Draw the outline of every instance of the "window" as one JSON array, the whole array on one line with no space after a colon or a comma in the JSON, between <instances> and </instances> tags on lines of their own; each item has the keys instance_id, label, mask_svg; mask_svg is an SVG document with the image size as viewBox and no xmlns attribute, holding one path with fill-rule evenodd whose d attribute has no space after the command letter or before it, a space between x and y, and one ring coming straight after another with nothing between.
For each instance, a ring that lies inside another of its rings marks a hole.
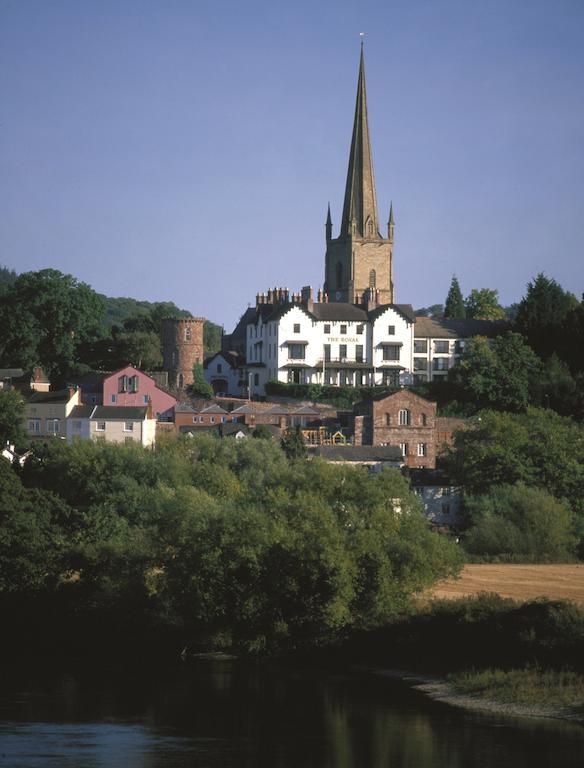
<instances>
[{"instance_id":1,"label":"window","mask_svg":"<svg viewBox=\"0 0 584 768\"><path fill-rule=\"evenodd\" d=\"M398 416L398 421L400 426L410 426L411 422L411 412L406 409L400 409Z\"/></svg>"},{"instance_id":2,"label":"window","mask_svg":"<svg viewBox=\"0 0 584 768\"><path fill-rule=\"evenodd\" d=\"M114 404L116 403L117 399L117 398L116 394L112 394L111 397L111 403Z\"/></svg>"},{"instance_id":3,"label":"window","mask_svg":"<svg viewBox=\"0 0 584 768\"><path fill-rule=\"evenodd\" d=\"M427 369L428 363L426 358L414 358L414 371L427 371Z\"/></svg>"},{"instance_id":4,"label":"window","mask_svg":"<svg viewBox=\"0 0 584 768\"><path fill-rule=\"evenodd\" d=\"M223 416L221 418L221 423L225 423L226 422L226 418L227 417Z\"/></svg>"},{"instance_id":5,"label":"window","mask_svg":"<svg viewBox=\"0 0 584 768\"><path fill-rule=\"evenodd\" d=\"M210 423L213 424L215 423L215 418L216 417L212 416L210 418Z\"/></svg>"},{"instance_id":6,"label":"window","mask_svg":"<svg viewBox=\"0 0 584 768\"><path fill-rule=\"evenodd\" d=\"M427 444L423 443L419 443L417 446L417 456L422 457L426 457L427 455Z\"/></svg>"},{"instance_id":7,"label":"window","mask_svg":"<svg viewBox=\"0 0 584 768\"><path fill-rule=\"evenodd\" d=\"M194 424L195 423L197 422L197 416L193 416L192 419Z\"/></svg>"},{"instance_id":8,"label":"window","mask_svg":"<svg viewBox=\"0 0 584 768\"><path fill-rule=\"evenodd\" d=\"M222 373L222 364L220 363L218 363L216 367L217 373Z\"/></svg>"},{"instance_id":9,"label":"window","mask_svg":"<svg viewBox=\"0 0 584 768\"><path fill-rule=\"evenodd\" d=\"M347 333L347 325L345 324L341 324L340 329L340 334L342 335L346 335Z\"/></svg>"},{"instance_id":10,"label":"window","mask_svg":"<svg viewBox=\"0 0 584 768\"><path fill-rule=\"evenodd\" d=\"M28 420L28 426L27 428L29 432L40 432L41 430L41 420L38 418L32 418Z\"/></svg>"},{"instance_id":11,"label":"window","mask_svg":"<svg viewBox=\"0 0 584 768\"><path fill-rule=\"evenodd\" d=\"M254 375L254 385L257 386L259 385L259 375L260 374L256 373Z\"/></svg>"},{"instance_id":12,"label":"window","mask_svg":"<svg viewBox=\"0 0 584 768\"><path fill-rule=\"evenodd\" d=\"M82 422L79 420L74 420L72 425L73 427L73 431L77 433L80 433L82 429Z\"/></svg>"},{"instance_id":13,"label":"window","mask_svg":"<svg viewBox=\"0 0 584 768\"><path fill-rule=\"evenodd\" d=\"M103 432L107 431L106 430L106 422L104 421L98 421L96 424L96 431Z\"/></svg>"},{"instance_id":14,"label":"window","mask_svg":"<svg viewBox=\"0 0 584 768\"><path fill-rule=\"evenodd\" d=\"M123 431L128 432L133 432L134 424L134 423L130 421L125 421L124 424Z\"/></svg>"},{"instance_id":15,"label":"window","mask_svg":"<svg viewBox=\"0 0 584 768\"><path fill-rule=\"evenodd\" d=\"M447 371L449 368L449 362L448 358L434 358L433 363L433 367L434 371Z\"/></svg>"},{"instance_id":16,"label":"window","mask_svg":"<svg viewBox=\"0 0 584 768\"><path fill-rule=\"evenodd\" d=\"M356 327L356 331L357 335L359 335L363 334L364 330L364 325L362 324L358 324Z\"/></svg>"},{"instance_id":17,"label":"window","mask_svg":"<svg viewBox=\"0 0 584 768\"><path fill-rule=\"evenodd\" d=\"M301 360L305 359L305 351L306 347L302 344L288 344L288 355L289 359L294 359Z\"/></svg>"},{"instance_id":18,"label":"window","mask_svg":"<svg viewBox=\"0 0 584 768\"><path fill-rule=\"evenodd\" d=\"M149 402L149 397L148 395L144 395L143 397L143 401L146 406Z\"/></svg>"},{"instance_id":19,"label":"window","mask_svg":"<svg viewBox=\"0 0 584 768\"><path fill-rule=\"evenodd\" d=\"M363 345L362 345L357 344L355 348L355 358L356 362L361 363L363 362Z\"/></svg>"},{"instance_id":20,"label":"window","mask_svg":"<svg viewBox=\"0 0 584 768\"><path fill-rule=\"evenodd\" d=\"M135 375L129 378L129 392L134 393L138 392L139 382L139 378Z\"/></svg>"},{"instance_id":21,"label":"window","mask_svg":"<svg viewBox=\"0 0 584 768\"><path fill-rule=\"evenodd\" d=\"M385 416L385 421L387 427L391 426L391 415L388 413L386 413Z\"/></svg>"},{"instance_id":22,"label":"window","mask_svg":"<svg viewBox=\"0 0 584 768\"><path fill-rule=\"evenodd\" d=\"M128 388L128 375L124 375L118 378L118 391L119 393L123 393L127 392Z\"/></svg>"},{"instance_id":23,"label":"window","mask_svg":"<svg viewBox=\"0 0 584 768\"><path fill-rule=\"evenodd\" d=\"M399 361L400 357L400 347L396 345L387 345L383 347L383 361Z\"/></svg>"},{"instance_id":24,"label":"window","mask_svg":"<svg viewBox=\"0 0 584 768\"><path fill-rule=\"evenodd\" d=\"M428 348L428 344L427 339L414 339L414 354L427 354Z\"/></svg>"},{"instance_id":25,"label":"window","mask_svg":"<svg viewBox=\"0 0 584 768\"><path fill-rule=\"evenodd\" d=\"M58 434L60 431L60 421L58 418L46 419L46 429L48 433L53 434Z\"/></svg>"},{"instance_id":26,"label":"window","mask_svg":"<svg viewBox=\"0 0 584 768\"><path fill-rule=\"evenodd\" d=\"M369 287L371 288L375 288L376 286L376 273L374 269L373 268L370 272L369 277Z\"/></svg>"},{"instance_id":27,"label":"window","mask_svg":"<svg viewBox=\"0 0 584 768\"><path fill-rule=\"evenodd\" d=\"M441 354L449 354L449 342L441 340L434 340L434 352Z\"/></svg>"},{"instance_id":28,"label":"window","mask_svg":"<svg viewBox=\"0 0 584 768\"><path fill-rule=\"evenodd\" d=\"M293 331L295 334L299 334L301 329L301 327L299 323L295 323L293 326Z\"/></svg>"},{"instance_id":29,"label":"window","mask_svg":"<svg viewBox=\"0 0 584 768\"><path fill-rule=\"evenodd\" d=\"M384 370L382 376L382 382L384 386L397 387L400 383L400 376L399 371L393 370Z\"/></svg>"},{"instance_id":30,"label":"window","mask_svg":"<svg viewBox=\"0 0 584 768\"><path fill-rule=\"evenodd\" d=\"M190 326L185 326L184 331L184 341L189 342L192 340L192 330Z\"/></svg>"},{"instance_id":31,"label":"window","mask_svg":"<svg viewBox=\"0 0 584 768\"><path fill-rule=\"evenodd\" d=\"M400 443L400 449L403 457L408 456L408 444L406 443Z\"/></svg>"},{"instance_id":32,"label":"window","mask_svg":"<svg viewBox=\"0 0 584 768\"><path fill-rule=\"evenodd\" d=\"M329 324L325 324L324 327L324 333L326 334L330 334L331 332L331 325Z\"/></svg>"},{"instance_id":33,"label":"window","mask_svg":"<svg viewBox=\"0 0 584 768\"><path fill-rule=\"evenodd\" d=\"M339 356L341 361L342 361L346 360L347 356L347 346L346 344L342 344L340 345L339 346Z\"/></svg>"},{"instance_id":34,"label":"window","mask_svg":"<svg viewBox=\"0 0 584 768\"><path fill-rule=\"evenodd\" d=\"M393 325L389 325L388 328L388 335L395 335L395 326Z\"/></svg>"},{"instance_id":35,"label":"window","mask_svg":"<svg viewBox=\"0 0 584 768\"><path fill-rule=\"evenodd\" d=\"M455 354L459 355L464 353L465 345L465 340L456 340L455 343Z\"/></svg>"},{"instance_id":36,"label":"window","mask_svg":"<svg viewBox=\"0 0 584 768\"><path fill-rule=\"evenodd\" d=\"M184 384L184 378L183 374L179 374L178 376L177 383L179 388L182 389Z\"/></svg>"},{"instance_id":37,"label":"window","mask_svg":"<svg viewBox=\"0 0 584 768\"><path fill-rule=\"evenodd\" d=\"M329 344L325 344L324 347L324 358L325 362L330 362L331 358L331 345Z\"/></svg>"},{"instance_id":38,"label":"window","mask_svg":"<svg viewBox=\"0 0 584 768\"><path fill-rule=\"evenodd\" d=\"M203 416L199 416L198 418L198 422L202 424L204 422L204 418Z\"/></svg>"},{"instance_id":39,"label":"window","mask_svg":"<svg viewBox=\"0 0 584 768\"><path fill-rule=\"evenodd\" d=\"M421 413L421 420L422 426L427 426L427 416L424 412L422 415Z\"/></svg>"}]
</instances>

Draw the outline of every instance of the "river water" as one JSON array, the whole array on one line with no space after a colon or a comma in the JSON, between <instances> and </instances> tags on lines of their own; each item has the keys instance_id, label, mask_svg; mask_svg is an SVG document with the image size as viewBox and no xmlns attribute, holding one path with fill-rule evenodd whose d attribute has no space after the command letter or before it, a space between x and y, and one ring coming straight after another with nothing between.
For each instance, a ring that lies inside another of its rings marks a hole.
<instances>
[{"instance_id":1,"label":"river water","mask_svg":"<svg viewBox=\"0 0 584 768\"><path fill-rule=\"evenodd\" d=\"M584 767L584 727L558 721L512 718L468 712L431 701L400 682L365 674L320 672L241 662L201 661L164 668L84 666L16 669L8 665L0 669L0 765L4 768L243 768L258 766L274 768L580 768Z\"/></svg>"}]
</instances>

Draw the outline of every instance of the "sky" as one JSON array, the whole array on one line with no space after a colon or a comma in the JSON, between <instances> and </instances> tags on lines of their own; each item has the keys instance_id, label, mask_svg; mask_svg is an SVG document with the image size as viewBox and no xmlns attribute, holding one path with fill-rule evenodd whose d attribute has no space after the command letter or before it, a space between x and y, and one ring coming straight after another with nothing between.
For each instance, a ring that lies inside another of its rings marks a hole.
<instances>
[{"instance_id":1,"label":"sky","mask_svg":"<svg viewBox=\"0 0 584 768\"><path fill-rule=\"evenodd\" d=\"M584 2L580 0L235 0L0 0L0 263L19 272L50 267L72 274L105 295L173 302L230 330L258 292L274 286L319 288L324 279L326 205L330 200L335 237L341 216L357 82L360 32L364 32L368 108L380 220L385 223L392 200L396 219L394 258L396 301L419 307L444 301L454 273L465 295L473 288L496 288L504 305L520 300L529 281L542 271L579 296L584 292Z\"/></svg>"}]
</instances>

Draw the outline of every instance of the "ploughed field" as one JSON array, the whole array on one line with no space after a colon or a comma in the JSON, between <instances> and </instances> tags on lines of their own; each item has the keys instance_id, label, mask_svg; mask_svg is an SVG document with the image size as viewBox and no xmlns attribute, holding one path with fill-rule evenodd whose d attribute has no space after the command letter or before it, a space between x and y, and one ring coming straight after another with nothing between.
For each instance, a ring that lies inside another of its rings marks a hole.
<instances>
[{"instance_id":1,"label":"ploughed field","mask_svg":"<svg viewBox=\"0 0 584 768\"><path fill-rule=\"evenodd\" d=\"M529 600L540 597L555 599L565 599L584 604L584 564L550 564L534 565L512 564L466 564L463 569L460 578L438 582L424 597L452 599L474 595L481 592L494 592L506 598L512 598L516 600Z\"/></svg>"}]
</instances>

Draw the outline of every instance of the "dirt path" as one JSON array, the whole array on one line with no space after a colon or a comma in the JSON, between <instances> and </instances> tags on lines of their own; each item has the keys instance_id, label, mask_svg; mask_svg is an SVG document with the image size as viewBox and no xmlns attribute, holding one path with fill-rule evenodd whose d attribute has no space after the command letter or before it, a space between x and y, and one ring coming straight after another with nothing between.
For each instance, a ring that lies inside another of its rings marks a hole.
<instances>
[{"instance_id":1,"label":"dirt path","mask_svg":"<svg viewBox=\"0 0 584 768\"><path fill-rule=\"evenodd\" d=\"M522 600L527 600L539 597L547 597L553 599L568 599L584 605L584 564L562 565L469 564L464 567L460 578L437 583L434 588L424 595L428 597L455 598L472 595L481 592L496 592L502 596Z\"/></svg>"}]
</instances>

